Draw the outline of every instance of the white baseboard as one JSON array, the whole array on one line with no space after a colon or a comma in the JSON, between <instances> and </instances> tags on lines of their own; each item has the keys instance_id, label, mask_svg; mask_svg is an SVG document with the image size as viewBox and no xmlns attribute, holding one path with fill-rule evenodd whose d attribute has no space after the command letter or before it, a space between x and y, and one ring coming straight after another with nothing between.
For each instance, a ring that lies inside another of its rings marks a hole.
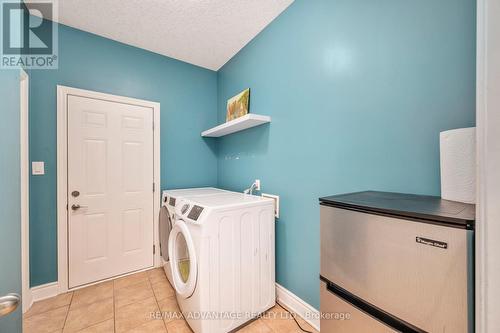
<instances>
[{"instance_id":1,"label":"white baseboard","mask_svg":"<svg viewBox=\"0 0 500 333\"><path fill-rule=\"evenodd\" d=\"M59 287L58 282L54 282L42 285L31 288L31 294L32 302L34 302L46 299L52 297L57 296L59 293Z\"/></svg>"},{"instance_id":2,"label":"white baseboard","mask_svg":"<svg viewBox=\"0 0 500 333\"><path fill-rule=\"evenodd\" d=\"M288 290L282 286L276 283L276 291L277 301L287 307L290 311L294 312L298 315L314 328L318 331L320 331L320 312L310 305Z\"/></svg>"}]
</instances>

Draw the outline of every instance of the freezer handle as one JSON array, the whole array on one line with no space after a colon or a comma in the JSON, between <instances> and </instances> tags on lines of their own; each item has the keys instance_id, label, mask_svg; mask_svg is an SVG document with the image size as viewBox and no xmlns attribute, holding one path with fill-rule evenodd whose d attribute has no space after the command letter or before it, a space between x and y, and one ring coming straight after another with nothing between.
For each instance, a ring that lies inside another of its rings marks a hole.
<instances>
[{"instance_id":1,"label":"freezer handle","mask_svg":"<svg viewBox=\"0 0 500 333\"><path fill-rule=\"evenodd\" d=\"M378 320L398 331L406 333L429 333L399 318L394 316L356 296L320 275L320 280L325 282L327 290L341 299Z\"/></svg>"}]
</instances>

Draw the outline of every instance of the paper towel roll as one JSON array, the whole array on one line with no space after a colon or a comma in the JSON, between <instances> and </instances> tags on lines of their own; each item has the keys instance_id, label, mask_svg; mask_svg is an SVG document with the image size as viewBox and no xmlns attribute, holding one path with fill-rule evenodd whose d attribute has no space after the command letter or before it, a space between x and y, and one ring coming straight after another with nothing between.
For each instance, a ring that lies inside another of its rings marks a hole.
<instances>
[{"instance_id":1,"label":"paper towel roll","mask_svg":"<svg viewBox=\"0 0 500 333\"><path fill-rule=\"evenodd\" d=\"M446 131L440 133L440 152L441 174L441 195L443 199L463 202L468 203L475 203L476 191L476 130L473 126L472 128L465 128Z\"/></svg>"}]
</instances>

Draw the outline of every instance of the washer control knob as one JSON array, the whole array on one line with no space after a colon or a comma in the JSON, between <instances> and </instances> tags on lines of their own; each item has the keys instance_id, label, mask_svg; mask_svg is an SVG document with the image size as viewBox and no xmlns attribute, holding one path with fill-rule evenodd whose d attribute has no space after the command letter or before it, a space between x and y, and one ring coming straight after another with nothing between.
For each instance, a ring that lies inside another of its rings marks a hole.
<instances>
[{"instance_id":1,"label":"washer control knob","mask_svg":"<svg viewBox=\"0 0 500 333\"><path fill-rule=\"evenodd\" d=\"M187 212L190 206L189 204L184 204L182 207L181 212L183 215Z\"/></svg>"}]
</instances>

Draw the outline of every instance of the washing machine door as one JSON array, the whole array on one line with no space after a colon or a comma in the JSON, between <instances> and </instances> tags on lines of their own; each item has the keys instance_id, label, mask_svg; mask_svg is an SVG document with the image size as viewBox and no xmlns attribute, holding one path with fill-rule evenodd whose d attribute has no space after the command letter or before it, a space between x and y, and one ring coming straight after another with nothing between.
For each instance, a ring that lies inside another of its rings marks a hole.
<instances>
[{"instance_id":1,"label":"washing machine door","mask_svg":"<svg viewBox=\"0 0 500 333\"><path fill-rule=\"evenodd\" d=\"M159 222L160 247L160 254L165 262L169 261L168 242L169 237L172 229L172 223L170 214L167 207L163 206L160 211Z\"/></svg>"},{"instance_id":2,"label":"washing machine door","mask_svg":"<svg viewBox=\"0 0 500 333\"><path fill-rule=\"evenodd\" d=\"M185 222L181 220L177 220L170 234L169 241L170 266L171 266L174 287L177 293L180 297L187 298L191 296L195 290L197 277L197 265L195 247L189 230Z\"/></svg>"}]
</instances>

